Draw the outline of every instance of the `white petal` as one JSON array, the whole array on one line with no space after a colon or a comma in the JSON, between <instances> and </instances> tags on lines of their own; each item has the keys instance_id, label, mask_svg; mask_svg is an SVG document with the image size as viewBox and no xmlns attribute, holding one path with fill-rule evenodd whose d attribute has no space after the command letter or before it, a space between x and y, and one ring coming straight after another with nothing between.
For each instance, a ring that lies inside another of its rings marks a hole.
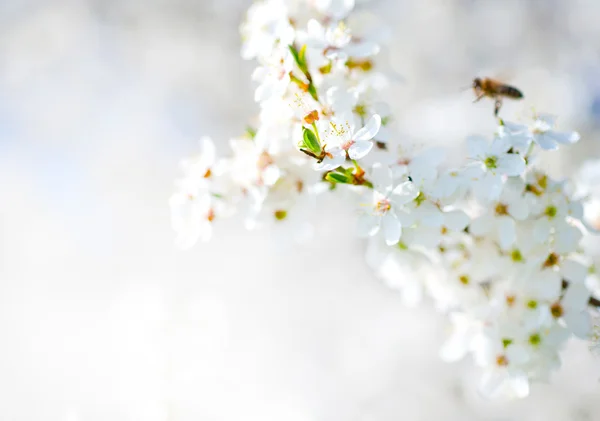
<instances>
[{"instance_id":1,"label":"white petal","mask_svg":"<svg viewBox=\"0 0 600 421\"><path fill-rule=\"evenodd\" d=\"M467 138L467 145L469 156L475 158L479 158L484 157L487 153L489 149L489 143L485 138L477 136L471 136Z\"/></svg>"},{"instance_id":2,"label":"white petal","mask_svg":"<svg viewBox=\"0 0 600 421\"><path fill-rule=\"evenodd\" d=\"M537 243L544 243L548 239L551 229L551 225L547 218L543 218L538 220L534 223L533 234L534 238Z\"/></svg>"},{"instance_id":3,"label":"white petal","mask_svg":"<svg viewBox=\"0 0 600 421\"><path fill-rule=\"evenodd\" d=\"M580 140L580 135L576 132L558 132L550 131L544 134L559 143L564 144L571 144L575 143Z\"/></svg>"},{"instance_id":4,"label":"white petal","mask_svg":"<svg viewBox=\"0 0 600 421\"><path fill-rule=\"evenodd\" d=\"M356 58L360 58L372 56L378 54L380 50L380 46L378 44L371 42L360 42L349 44L344 47L344 53L352 57Z\"/></svg>"},{"instance_id":5,"label":"white petal","mask_svg":"<svg viewBox=\"0 0 600 421\"><path fill-rule=\"evenodd\" d=\"M498 199L502 189L502 178L500 175L496 175L489 172L486 172L482 178L472 183L473 191L477 198L485 202L488 201L495 201Z\"/></svg>"},{"instance_id":6,"label":"white petal","mask_svg":"<svg viewBox=\"0 0 600 421\"><path fill-rule=\"evenodd\" d=\"M494 156L498 156L503 155L510 149L510 145L507 139L505 138L495 137L493 140L489 150L489 154Z\"/></svg>"},{"instance_id":7,"label":"white petal","mask_svg":"<svg viewBox=\"0 0 600 421\"><path fill-rule=\"evenodd\" d=\"M560 266L560 271L563 277L570 282L577 283L583 283L588 275L588 268L584 265L579 262L569 259L562 262Z\"/></svg>"},{"instance_id":8,"label":"white petal","mask_svg":"<svg viewBox=\"0 0 600 421\"><path fill-rule=\"evenodd\" d=\"M381 117L378 115L373 115L367 122L364 127L359 130L355 134L353 140L357 141L362 140L370 140L376 135L379 130L381 126Z\"/></svg>"},{"instance_id":9,"label":"white petal","mask_svg":"<svg viewBox=\"0 0 600 421\"><path fill-rule=\"evenodd\" d=\"M549 136L548 136L544 133L540 133L535 135L534 139L539 146L543 149L546 150L555 150L559 147L558 146L557 142Z\"/></svg>"},{"instance_id":10,"label":"white petal","mask_svg":"<svg viewBox=\"0 0 600 421\"><path fill-rule=\"evenodd\" d=\"M444 220L443 225L450 229L454 231L461 231L469 224L470 220L469 216L465 212L461 210L456 210L444 213Z\"/></svg>"},{"instance_id":11,"label":"white petal","mask_svg":"<svg viewBox=\"0 0 600 421\"><path fill-rule=\"evenodd\" d=\"M392 174L391 169L387 166L382 165L378 163L373 165L370 176L373 183L378 191L384 192L392 186Z\"/></svg>"},{"instance_id":12,"label":"white petal","mask_svg":"<svg viewBox=\"0 0 600 421\"><path fill-rule=\"evenodd\" d=\"M210 137L202 136L199 141L201 154L204 162L209 163L213 163L216 159L216 149L214 143Z\"/></svg>"},{"instance_id":13,"label":"white petal","mask_svg":"<svg viewBox=\"0 0 600 421\"><path fill-rule=\"evenodd\" d=\"M396 206L400 207L410 202L416 198L420 194L414 183L410 182L404 182L395 187L391 193L389 197L390 201Z\"/></svg>"},{"instance_id":14,"label":"white petal","mask_svg":"<svg viewBox=\"0 0 600 421\"><path fill-rule=\"evenodd\" d=\"M499 242L500 247L504 250L506 250L513 245L516 239L516 230L515 223L513 219L507 216L503 216L498 218L497 219L497 230Z\"/></svg>"},{"instance_id":15,"label":"white petal","mask_svg":"<svg viewBox=\"0 0 600 421\"><path fill-rule=\"evenodd\" d=\"M348 150L348 156L352 159L361 159L369 153L373 147L373 142L366 140L356 140Z\"/></svg>"},{"instance_id":16,"label":"white petal","mask_svg":"<svg viewBox=\"0 0 600 421\"><path fill-rule=\"evenodd\" d=\"M521 221L526 219L528 215L529 211L527 201L523 198L519 198L514 200L509 204L508 211L510 215L516 219Z\"/></svg>"},{"instance_id":17,"label":"white petal","mask_svg":"<svg viewBox=\"0 0 600 421\"><path fill-rule=\"evenodd\" d=\"M577 311L582 311L586 309L591 293L589 289L585 285L581 284L570 284L566 291L562 300L563 305L569 310Z\"/></svg>"},{"instance_id":18,"label":"white petal","mask_svg":"<svg viewBox=\"0 0 600 421\"><path fill-rule=\"evenodd\" d=\"M590 316L588 312L584 310L584 311L566 313L563 318L569 330L576 336L581 339L588 339L591 329L591 321Z\"/></svg>"},{"instance_id":19,"label":"white petal","mask_svg":"<svg viewBox=\"0 0 600 421\"><path fill-rule=\"evenodd\" d=\"M382 224L381 228L387 245L392 245L397 244L400 238L402 232L402 228L399 222L391 212L387 212L382 218Z\"/></svg>"},{"instance_id":20,"label":"white petal","mask_svg":"<svg viewBox=\"0 0 600 421\"><path fill-rule=\"evenodd\" d=\"M494 227L495 223L495 219L493 215L489 214L485 214L473 220L472 220L469 226L469 231L472 235L479 236L484 236L489 233L492 228Z\"/></svg>"},{"instance_id":21,"label":"white petal","mask_svg":"<svg viewBox=\"0 0 600 421\"><path fill-rule=\"evenodd\" d=\"M513 344L506 349L506 355L511 364L515 364L520 365L526 363L530 358L530 354L527 349L523 346L518 344Z\"/></svg>"},{"instance_id":22,"label":"white petal","mask_svg":"<svg viewBox=\"0 0 600 421\"><path fill-rule=\"evenodd\" d=\"M265 186L273 186L277 181L281 175L281 172L279 168L275 165L270 165L264 169L262 173L262 180Z\"/></svg>"},{"instance_id":23,"label":"white petal","mask_svg":"<svg viewBox=\"0 0 600 421\"><path fill-rule=\"evenodd\" d=\"M418 214L418 216L423 224L430 227L442 227L444 220L444 216L440 209L432 203L428 201L426 201L419 206L416 211Z\"/></svg>"},{"instance_id":24,"label":"white petal","mask_svg":"<svg viewBox=\"0 0 600 421\"><path fill-rule=\"evenodd\" d=\"M357 235L363 238L371 236L377 233L379 229L380 220L381 218L375 215L369 214L363 214L358 218L357 225Z\"/></svg>"},{"instance_id":25,"label":"white petal","mask_svg":"<svg viewBox=\"0 0 600 421\"><path fill-rule=\"evenodd\" d=\"M575 227L569 225L565 224L556 230L555 251L560 254L571 252L576 250L580 241L582 237L581 231Z\"/></svg>"},{"instance_id":26,"label":"white petal","mask_svg":"<svg viewBox=\"0 0 600 421\"><path fill-rule=\"evenodd\" d=\"M550 300L554 300L559 297L562 289L562 279L558 273L548 269L541 271L537 277L538 286L539 290L538 292L540 298Z\"/></svg>"},{"instance_id":27,"label":"white petal","mask_svg":"<svg viewBox=\"0 0 600 421\"><path fill-rule=\"evenodd\" d=\"M325 32L324 28L323 27L319 21L315 19L310 19L307 24L307 31L308 35L316 37L324 36Z\"/></svg>"},{"instance_id":28,"label":"white petal","mask_svg":"<svg viewBox=\"0 0 600 421\"><path fill-rule=\"evenodd\" d=\"M497 171L502 174L510 176L517 176L521 174L525 171L526 166L525 161L521 155L517 154L504 154L499 157L497 163Z\"/></svg>"}]
</instances>

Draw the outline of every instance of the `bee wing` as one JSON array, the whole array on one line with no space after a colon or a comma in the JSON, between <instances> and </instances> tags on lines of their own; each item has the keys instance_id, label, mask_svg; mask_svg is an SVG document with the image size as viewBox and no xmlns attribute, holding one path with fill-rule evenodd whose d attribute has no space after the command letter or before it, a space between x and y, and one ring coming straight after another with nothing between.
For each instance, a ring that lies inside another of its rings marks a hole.
<instances>
[{"instance_id":1,"label":"bee wing","mask_svg":"<svg viewBox=\"0 0 600 421\"><path fill-rule=\"evenodd\" d=\"M517 73L513 70L510 70L504 69L494 75L494 79L504 83L510 83L515 77L515 73Z\"/></svg>"}]
</instances>

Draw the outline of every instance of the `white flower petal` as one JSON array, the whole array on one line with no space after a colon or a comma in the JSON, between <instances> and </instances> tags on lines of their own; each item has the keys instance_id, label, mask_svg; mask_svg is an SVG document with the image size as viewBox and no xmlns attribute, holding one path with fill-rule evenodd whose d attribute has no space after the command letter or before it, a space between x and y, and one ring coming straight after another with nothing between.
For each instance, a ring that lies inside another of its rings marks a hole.
<instances>
[{"instance_id":1,"label":"white flower petal","mask_svg":"<svg viewBox=\"0 0 600 421\"><path fill-rule=\"evenodd\" d=\"M547 150L554 150L558 149L558 145L556 141L545 133L539 133L534 136L535 143L536 142L542 149Z\"/></svg>"},{"instance_id":2,"label":"white flower petal","mask_svg":"<svg viewBox=\"0 0 600 421\"><path fill-rule=\"evenodd\" d=\"M583 310L578 312L570 312L564 315L563 318L569 330L576 336L581 339L588 339L592 326L590 316L587 311Z\"/></svg>"},{"instance_id":3,"label":"white flower petal","mask_svg":"<svg viewBox=\"0 0 600 421\"><path fill-rule=\"evenodd\" d=\"M495 137L492 142L490 146L488 154L494 156L498 156L503 155L509 150L511 145L506 138Z\"/></svg>"},{"instance_id":4,"label":"white flower petal","mask_svg":"<svg viewBox=\"0 0 600 421\"><path fill-rule=\"evenodd\" d=\"M387 166L382 165L378 163L373 165L370 176L373 183L375 187L378 191L384 192L392 187L392 173L391 169Z\"/></svg>"},{"instance_id":5,"label":"white flower petal","mask_svg":"<svg viewBox=\"0 0 600 421\"><path fill-rule=\"evenodd\" d=\"M357 140L352 144L348 150L348 156L352 159L362 159L371 151L373 147L373 143L368 140Z\"/></svg>"},{"instance_id":6,"label":"white flower petal","mask_svg":"<svg viewBox=\"0 0 600 421\"><path fill-rule=\"evenodd\" d=\"M559 297L562 290L562 280L560 274L551 270L547 269L540 272L536 280L538 289L538 293L540 298L550 300L554 300Z\"/></svg>"},{"instance_id":7,"label":"white flower petal","mask_svg":"<svg viewBox=\"0 0 600 421\"><path fill-rule=\"evenodd\" d=\"M419 191L415 185L411 182L407 181L407 182L402 183L395 187L390 194L389 199L395 206L400 207L412 201L419 195Z\"/></svg>"},{"instance_id":8,"label":"white flower petal","mask_svg":"<svg viewBox=\"0 0 600 421\"><path fill-rule=\"evenodd\" d=\"M516 239L516 230L515 223L513 219L507 216L502 216L496 219L498 224L497 227L498 238L500 247L504 250L506 250L513 245Z\"/></svg>"},{"instance_id":9,"label":"white flower petal","mask_svg":"<svg viewBox=\"0 0 600 421\"><path fill-rule=\"evenodd\" d=\"M371 236L376 234L379 229L380 220L381 218L375 215L369 214L363 214L358 217L357 223L357 235L363 238Z\"/></svg>"},{"instance_id":10,"label":"white flower petal","mask_svg":"<svg viewBox=\"0 0 600 421\"><path fill-rule=\"evenodd\" d=\"M526 200L523 198L519 198L514 200L509 204L508 211L510 215L516 219L521 221L526 219L529 213L529 207Z\"/></svg>"},{"instance_id":11,"label":"white flower petal","mask_svg":"<svg viewBox=\"0 0 600 421\"><path fill-rule=\"evenodd\" d=\"M479 136L471 136L467 138L467 145L469 156L475 158L480 158L484 157L487 153L489 149L489 145L488 141L484 138Z\"/></svg>"},{"instance_id":12,"label":"white flower petal","mask_svg":"<svg viewBox=\"0 0 600 421\"><path fill-rule=\"evenodd\" d=\"M465 212L461 210L455 210L444 213L444 220L443 225L451 230L456 231L462 231L469 224L470 220L469 216Z\"/></svg>"},{"instance_id":13,"label":"white flower petal","mask_svg":"<svg viewBox=\"0 0 600 421\"><path fill-rule=\"evenodd\" d=\"M382 218L381 224L381 228L387 245L392 245L397 244L400 238L402 232L402 228L399 221L395 217L391 212L387 212Z\"/></svg>"},{"instance_id":14,"label":"white flower petal","mask_svg":"<svg viewBox=\"0 0 600 421\"><path fill-rule=\"evenodd\" d=\"M497 163L497 170L500 174L504 174L510 176L517 176L521 174L525 171L526 166L525 161L521 155L517 154L504 154L499 157Z\"/></svg>"},{"instance_id":15,"label":"white flower petal","mask_svg":"<svg viewBox=\"0 0 600 421\"><path fill-rule=\"evenodd\" d=\"M562 303L567 310L572 310L577 312L585 310L587 307L589 299L591 296L591 292L585 285L581 284L571 283L568 287L562 299Z\"/></svg>"},{"instance_id":16,"label":"white flower petal","mask_svg":"<svg viewBox=\"0 0 600 421\"><path fill-rule=\"evenodd\" d=\"M345 46L343 51L348 55L355 58L362 58L372 56L378 54L380 50L380 46L376 43L372 42L364 41L362 42L352 43Z\"/></svg>"},{"instance_id":17,"label":"white flower petal","mask_svg":"<svg viewBox=\"0 0 600 421\"><path fill-rule=\"evenodd\" d=\"M583 284L588 274L588 268L581 263L574 260L569 259L562 261L560 267L560 271L563 277L570 282Z\"/></svg>"},{"instance_id":18,"label":"white flower petal","mask_svg":"<svg viewBox=\"0 0 600 421\"><path fill-rule=\"evenodd\" d=\"M353 137L355 141L364 140L370 140L376 135L379 130L381 126L381 117L378 115L373 115L367 122L364 127L357 131Z\"/></svg>"},{"instance_id":19,"label":"white flower petal","mask_svg":"<svg viewBox=\"0 0 600 421\"><path fill-rule=\"evenodd\" d=\"M201 154L204 162L208 164L213 164L216 159L216 149L214 143L211 138L207 136L202 136L199 141Z\"/></svg>"},{"instance_id":20,"label":"white flower petal","mask_svg":"<svg viewBox=\"0 0 600 421\"><path fill-rule=\"evenodd\" d=\"M469 228L469 233L475 236L484 236L488 234L495 225L495 220L494 216L488 213L481 216L471 221Z\"/></svg>"},{"instance_id":21,"label":"white flower petal","mask_svg":"<svg viewBox=\"0 0 600 421\"><path fill-rule=\"evenodd\" d=\"M415 210L420 220L425 226L432 227L442 227L444 220L444 216L440 209L432 203L428 201L425 201Z\"/></svg>"},{"instance_id":22,"label":"white flower petal","mask_svg":"<svg viewBox=\"0 0 600 421\"><path fill-rule=\"evenodd\" d=\"M550 234L551 230L551 225L547 218L543 218L538 220L534 223L533 232L533 236L537 243L545 243L548 238Z\"/></svg>"},{"instance_id":23,"label":"white flower petal","mask_svg":"<svg viewBox=\"0 0 600 421\"><path fill-rule=\"evenodd\" d=\"M549 137L555 141L562 144L572 144L578 142L580 139L580 135L576 132L558 132L550 131L544 134Z\"/></svg>"},{"instance_id":24,"label":"white flower petal","mask_svg":"<svg viewBox=\"0 0 600 421\"><path fill-rule=\"evenodd\" d=\"M564 225L556 229L555 246L555 252L560 254L572 252L576 250L582 237L581 231L575 227L569 225L565 223Z\"/></svg>"}]
</instances>

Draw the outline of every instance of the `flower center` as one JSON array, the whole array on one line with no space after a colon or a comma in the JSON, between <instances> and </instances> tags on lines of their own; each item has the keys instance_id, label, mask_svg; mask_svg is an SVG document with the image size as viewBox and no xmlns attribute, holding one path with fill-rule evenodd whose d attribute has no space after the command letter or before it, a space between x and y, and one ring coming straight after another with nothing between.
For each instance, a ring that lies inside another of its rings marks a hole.
<instances>
[{"instance_id":1,"label":"flower center","mask_svg":"<svg viewBox=\"0 0 600 421\"><path fill-rule=\"evenodd\" d=\"M417 206L419 206L424 202L426 198L423 192L419 192L418 196L417 196L414 200Z\"/></svg>"},{"instance_id":2,"label":"flower center","mask_svg":"<svg viewBox=\"0 0 600 421\"><path fill-rule=\"evenodd\" d=\"M555 253L551 253L547 258L543 265L543 267L552 267L558 264L559 260L559 256Z\"/></svg>"},{"instance_id":3,"label":"flower center","mask_svg":"<svg viewBox=\"0 0 600 421\"><path fill-rule=\"evenodd\" d=\"M354 140L349 140L347 141L346 141L341 144L341 148L346 151L348 151L350 148L355 142Z\"/></svg>"},{"instance_id":4,"label":"flower center","mask_svg":"<svg viewBox=\"0 0 600 421\"><path fill-rule=\"evenodd\" d=\"M489 169L493 169L497 168L497 164L498 158L495 156L487 156L484 162L485 166Z\"/></svg>"},{"instance_id":5,"label":"flower center","mask_svg":"<svg viewBox=\"0 0 600 421\"><path fill-rule=\"evenodd\" d=\"M556 302L550 308L552 316L555 318L559 318L564 314L564 310L560 302Z\"/></svg>"},{"instance_id":6,"label":"flower center","mask_svg":"<svg viewBox=\"0 0 600 421\"><path fill-rule=\"evenodd\" d=\"M287 215L287 211L283 210L276 210L274 213L274 217L278 220L280 221L285 219Z\"/></svg>"},{"instance_id":7,"label":"flower center","mask_svg":"<svg viewBox=\"0 0 600 421\"><path fill-rule=\"evenodd\" d=\"M498 203L495 208L495 212L497 216L506 215L508 215L508 206L502 203Z\"/></svg>"},{"instance_id":8,"label":"flower center","mask_svg":"<svg viewBox=\"0 0 600 421\"><path fill-rule=\"evenodd\" d=\"M541 337L539 333L535 333L529 336L529 343L534 346L536 346L540 344L541 342Z\"/></svg>"},{"instance_id":9,"label":"flower center","mask_svg":"<svg viewBox=\"0 0 600 421\"><path fill-rule=\"evenodd\" d=\"M215 218L215 214L213 209L209 209L209 210L206 217L209 222L212 222Z\"/></svg>"},{"instance_id":10,"label":"flower center","mask_svg":"<svg viewBox=\"0 0 600 421\"><path fill-rule=\"evenodd\" d=\"M391 204L388 199L383 198L385 199L380 199L375 205L375 210L379 215L383 215L391 209Z\"/></svg>"},{"instance_id":11,"label":"flower center","mask_svg":"<svg viewBox=\"0 0 600 421\"><path fill-rule=\"evenodd\" d=\"M554 206L551 205L546 208L544 213L550 218L554 218L557 214L558 209Z\"/></svg>"},{"instance_id":12,"label":"flower center","mask_svg":"<svg viewBox=\"0 0 600 421\"><path fill-rule=\"evenodd\" d=\"M496 364L499 366L503 367L508 365L508 360L506 356L504 355L498 355L496 359Z\"/></svg>"}]
</instances>

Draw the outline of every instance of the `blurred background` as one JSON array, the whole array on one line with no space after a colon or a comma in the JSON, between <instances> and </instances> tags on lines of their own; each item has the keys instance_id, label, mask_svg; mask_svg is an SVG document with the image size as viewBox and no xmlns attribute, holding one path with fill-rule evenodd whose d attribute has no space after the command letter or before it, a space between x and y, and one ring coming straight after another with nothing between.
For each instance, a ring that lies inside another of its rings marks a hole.
<instances>
[{"instance_id":1,"label":"blurred background","mask_svg":"<svg viewBox=\"0 0 600 421\"><path fill-rule=\"evenodd\" d=\"M436 357L448 327L428 304L416 309L404 308L400 297L375 280L362 260L365 245L352 237L352 214L334 203L321 203L315 241L306 246L281 248L270 231L246 233L237 220L217 226L215 240L185 252L174 249L167 202L181 159L195 152L200 135L212 135L226 152L228 137L239 134L256 112L249 77L254 65L240 60L238 26L250 0L0 0L0 420L62 421L129 420L151 421L226 420L296 421L479 420L600 420L600 359L591 356L585 343L573 343L566 352L564 368L549 384L534 385L530 399L514 402L485 402L475 393L478 374L469 361L448 366ZM410 143L453 144L472 133L490 134L494 127L491 102L472 103L472 92L460 91L476 76L501 76L525 92L524 102L504 105L503 117L518 122L534 109L559 114L559 128L580 130L582 142L546 159L550 172L568 175L587 157L599 156L600 104L600 4L595 0L419 0L378 0L372 6L395 31L383 60L404 79L387 93L397 117L396 128ZM326 254L334 256L315 266L305 263ZM331 252L327 240L337 235L337 249Z\"/></svg>"}]
</instances>

